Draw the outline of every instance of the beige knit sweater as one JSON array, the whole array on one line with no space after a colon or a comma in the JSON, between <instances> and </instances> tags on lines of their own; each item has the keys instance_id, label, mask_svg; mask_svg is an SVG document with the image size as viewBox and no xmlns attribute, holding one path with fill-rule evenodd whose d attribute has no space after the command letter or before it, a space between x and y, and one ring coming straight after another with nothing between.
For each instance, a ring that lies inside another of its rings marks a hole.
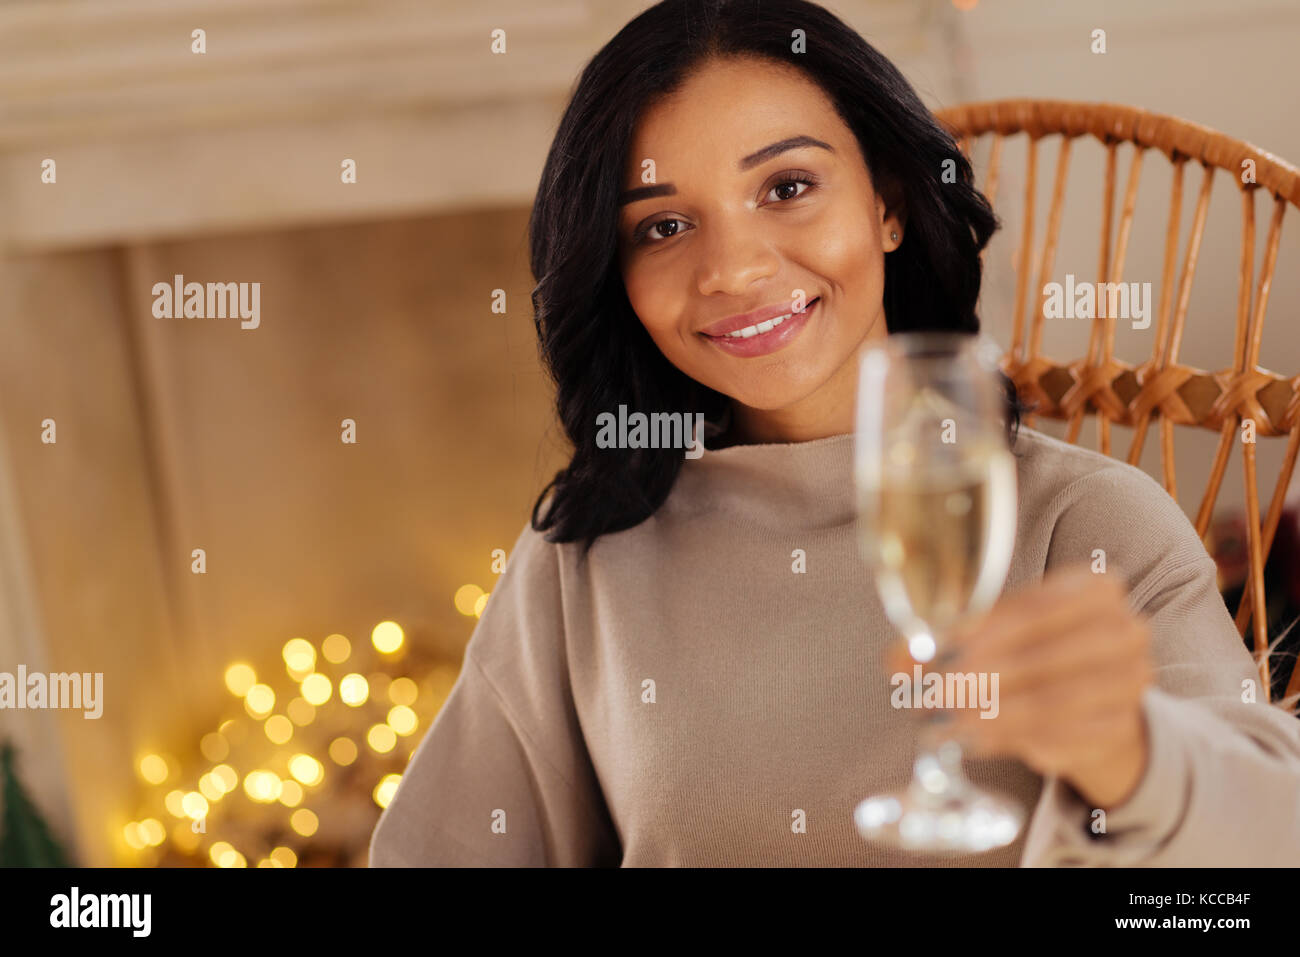
<instances>
[{"instance_id":1,"label":"beige knit sweater","mask_svg":"<svg viewBox=\"0 0 1300 957\"><path fill-rule=\"evenodd\" d=\"M1300 865L1300 721L1268 702L1243 702L1243 683L1259 678L1216 588L1216 569L1183 512L1157 483L1137 468L1023 427L1018 437L1019 525L1007 592L1032 584L1057 565L1091 562L1094 548L1105 549L1108 573L1125 576L1133 607L1150 618L1157 685L1144 693L1151 759L1136 792L1108 813L1104 837L1089 836L1090 807L1065 783L1009 758L966 760L973 781L1018 797L1031 815L1016 843L984 854L935 858L876 847L857 836L851 814L859 799L909 780L919 712L893 708L881 648L894 637L857 548L850 434L801 443L728 446L685 461L670 497L655 515L634 528L600 538L583 565L575 544L553 545L526 526L467 646L462 674L413 758L371 841L372 866L819 866Z\"/></svg>"}]
</instances>

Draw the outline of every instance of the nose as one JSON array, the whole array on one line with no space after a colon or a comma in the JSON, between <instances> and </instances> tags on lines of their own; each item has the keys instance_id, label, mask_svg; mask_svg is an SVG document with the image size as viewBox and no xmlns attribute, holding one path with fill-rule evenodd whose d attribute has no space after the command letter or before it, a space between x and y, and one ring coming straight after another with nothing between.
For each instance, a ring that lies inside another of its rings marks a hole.
<instances>
[{"instance_id":1,"label":"nose","mask_svg":"<svg viewBox=\"0 0 1300 957\"><path fill-rule=\"evenodd\" d=\"M718 293L740 296L746 294L753 285L777 275L780 269L780 258L766 243L752 224L719 224L715 222L712 227L703 227L696 247L699 252L697 271L699 292L703 295Z\"/></svg>"}]
</instances>

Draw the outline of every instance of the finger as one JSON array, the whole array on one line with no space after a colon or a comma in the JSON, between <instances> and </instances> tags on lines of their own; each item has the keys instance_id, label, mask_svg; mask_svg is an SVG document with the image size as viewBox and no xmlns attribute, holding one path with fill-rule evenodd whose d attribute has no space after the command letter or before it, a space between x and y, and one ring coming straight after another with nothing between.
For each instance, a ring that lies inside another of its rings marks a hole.
<instances>
[{"instance_id":1,"label":"finger","mask_svg":"<svg viewBox=\"0 0 1300 957\"><path fill-rule=\"evenodd\" d=\"M1006 599L983 617L958 625L950 635L952 648L995 655L1016 651L1039 641L1043 636L1073 630L1076 626L1103 618L1110 619L1128 609L1126 596L1116 579L1086 573L1061 577L1049 588L1045 586L1025 594Z\"/></svg>"},{"instance_id":2,"label":"finger","mask_svg":"<svg viewBox=\"0 0 1300 957\"><path fill-rule=\"evenodd\" d=\"M1026 689L1051 687L1072 677L1122 667L1125 663L1134 664L1149 653L1149 633L1144 623L1125 617L1113 623L1109 620L1097 621L1086 628L1055 640L1046 640L1016 652L1008 652L996 657L986 657L979 648L957 656L951 666L953 670L995 673L999 674L1000 694L1016 697Z\"/></svg>"},{"instance_id":3,"label":"finger","mask_svg":"<svg viewBox=\"0 0 1300 957\"><path fill-rule=\"evenodd\" d=\"M1081 675L1068 681L1012 696L1003 694L999 683L996 696L997 709L996 718L982 720L1001 721L1002 725L1056 726L1087 719L1094 714L1107 713L1139 696L1150 683L1150 669L1142 662L1126 662L1117 666Z\"/></svg>"},{"instance_id":4,"label":"finger","mask_svg":"<svg viewBox=\"0 0 1300 957\"><path fill-rule=\"evenodd\" d=\"M1154 673L1150 659L1143 653L1098 663L1093 667L1065 674L1052 681L1008 691L1001 672L988 672L986 699L991 699L992 712L1006 723L1018 720L1053 722L1084 714L1091 708L1102 709L1127 694L1136 695L1153 682ZM955 708L956 717L971 720L972 707Z\"/></svg>"},{"instance_id":5,"label":"finger","mask_svg":"<svg viewBox=\"0 0 1300 957\"><path fill-rule=\"evenodd\" d=\"M1016 757L1045 775L1095 764L1105 758L1121 740L1125 740L1136 721L1142 721L1140 703L1136 709L1128 709L1099 717L1090 721L1073 724L1057 732L1049 732L1040 726L1030 726L1024 734L999 736L986 734L963 728L954 730L954 738L962 742L964 753L973 756L1007 755Z\"/></svg>"},{"instance_id":6,"label":"finger","mask_svg":"<svg viewBox=\"0 0 1300 957\"><path fill-rule=\"evenodd\" d=\"M1024 753L1029 763L1050 769L1054 774L1096 766L1111 759L1122 745L1129 741L1135 729L1140 729L1145 719L1140 707L1136 710L1104 717L1088 723L1074 726L1068 735L1052 739L1039 738L1026 742Z\"/></svg>"},{"instance_id":7,"label":"finger","mask_svg":"<svg viewBox=\"0 0 1300 957\"><path fill-rule=\"evenodd\" d=\"M1139 667L1103 673L1067 688L1047 689L1015 700L997 696L998 709L994 717L984 717L974 709L954 709L953 726L959 732L1000 747L1023 748L1033 741L1068 740L1078 733L1077 729L1132 713L1133 709L1140 706L1141 694L1150 683L1150 669Z\"/></svg>"}]
</instances>

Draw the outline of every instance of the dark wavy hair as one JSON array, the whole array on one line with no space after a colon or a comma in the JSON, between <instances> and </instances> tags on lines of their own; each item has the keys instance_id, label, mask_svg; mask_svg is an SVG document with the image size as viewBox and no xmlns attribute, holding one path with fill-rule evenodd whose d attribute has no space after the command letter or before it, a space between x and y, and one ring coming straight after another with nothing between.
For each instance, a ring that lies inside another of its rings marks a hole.
<instances>
[{"instance_id":1,"label":"dark wavy hair","mask_svg":"<svg viewBox=\"0 0 1300 957\"><path fill-rule=\"evenodd\" d=\"M583 556L600 535L633 527L654 513L670 493L684 459L681 449L629 449L616 455L596 446L596 416L625 404L630 411L693 410L715 425L730 407L730 398L688 377L668 361L650 337L628 301L618 262L618 198L634 126L643 110L676 89L710 58L761 57L797 67L824 90L858 141L877 192L901 194L906 210L906 240L885 258L883 303L888 331L950 330L977 333L982 250L1000 224L984 196L974 187L972 166L894 65L831 12L805 0L664 0L635 17L592 58L579 78L548 154L529 221L534 317L542 360L555 384L558 419L575 448L571 460L539 494L532 511L532 527L552 542L583 541ZM1013 445L1023 407L1011 380L1003 374L1008 442ZM795 30L806 36L807 53L790 51ZM948 160L955 166L956 183L941 180ZM550 509L539 519L544 499L553 490Z\"/></svg>"}]
</instances>

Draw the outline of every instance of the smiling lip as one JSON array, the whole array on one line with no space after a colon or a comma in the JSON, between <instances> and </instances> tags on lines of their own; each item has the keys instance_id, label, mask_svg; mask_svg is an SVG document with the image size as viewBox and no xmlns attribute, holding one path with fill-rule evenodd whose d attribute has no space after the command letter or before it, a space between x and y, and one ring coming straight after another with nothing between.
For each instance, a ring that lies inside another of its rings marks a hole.
<instances>
[{"instance_id":1,"label":"smiling lip","mask_svg":"<svg viewBox=\"0 0 1300 957\"><path fill-rule=\"evenodd\" d=\"M802 331L820 300L817 298L808 303L802 313L795 313L767 331L745 336L710 335L701 333L707 341L727 353L742 357L754 357L774 352L784 347ZM755 321L751 318L747 324L754 325ZM760 310L759 314L771 310ZM734 327L736 322L728 320Z\"/></svg>"},{"instance_id":2,"label":"smiling lip","mask_svg":"<svg viewBox=\"0 0 1300 957\"><path fill-rule=\"evenodd\" d=\"M792 314L792 309L788 302L780 302L743 314L732 316L699 330L701 334L712 337L724 336L728 333L735 332L764 321Z\"/></svg>"}]
</instances>

